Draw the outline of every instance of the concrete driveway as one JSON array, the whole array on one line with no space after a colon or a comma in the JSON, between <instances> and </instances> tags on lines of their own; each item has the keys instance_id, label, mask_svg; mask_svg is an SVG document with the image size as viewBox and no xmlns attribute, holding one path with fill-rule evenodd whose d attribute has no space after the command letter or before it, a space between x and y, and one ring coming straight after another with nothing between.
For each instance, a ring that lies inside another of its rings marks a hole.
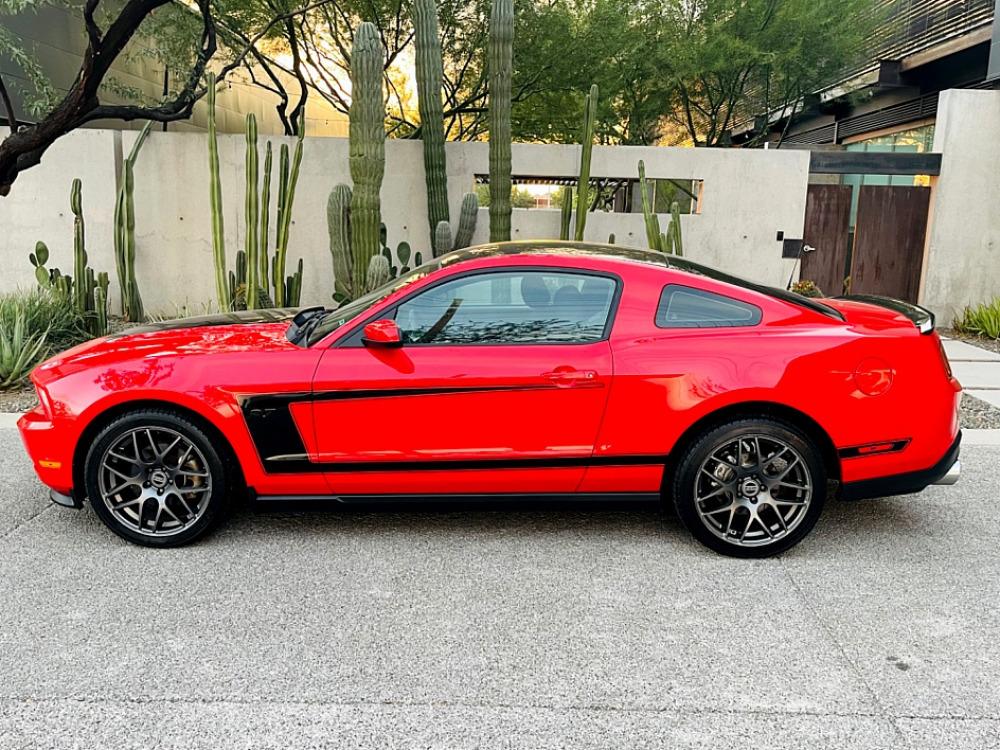
<instances>
[{"instance_id":1,"label":"concrete driveway","mask_svg":"<svg viewBox=\"0 0 1000 750\"><path fill-rule=\"evenodd\" d=\"M1000 746L1000 474L1000 447L966 447L962 484L907 499L832 505L809 540L779 560L751 562L721 558L695 545L672 517L663 519L655 508L604 506L581 509L357 511L287 514L242 512L213 537L187 550L153 551L127 545L106 531L91 513L50 507L12 429L0 429L0 741L1 748L504 748L980 748Z\"/></svg>"}]
</instances>

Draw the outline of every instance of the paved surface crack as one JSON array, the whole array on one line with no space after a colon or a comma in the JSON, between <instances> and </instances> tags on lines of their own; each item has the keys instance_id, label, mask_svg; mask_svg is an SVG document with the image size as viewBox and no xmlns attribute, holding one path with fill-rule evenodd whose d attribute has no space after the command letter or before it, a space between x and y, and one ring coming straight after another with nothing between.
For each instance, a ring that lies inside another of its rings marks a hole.
<instances>
[{"instance_id":1,"label":"paved surface crack","mask_svg":"<svg viewBox=\"0 0 1000 750\"><path fill-rule=\"evenodd\" d=\"M21 520L5 532L0 535L0 541L7 539L10 536L19 529L35 520L54 507L49 503L33 514Z\"/></svg>"},{"instance_id":2,"label":"paved surface crack","mask_svg":"<svg viewBox=\"0 0 1000 750\"><path fill-rule=\"evenodd\" d=\"M889 720L899 740L907 745L911 745L896 722L896 718L907 718L893 716L884 706L873 688L865 678L863 673L856 663L849 657L842 645L806 595L804 590L795 579L790 570L783 560L778 561L793 589L802 601L810 617L815 621L848 666L852 672L868 693L876 709L875 717Z\"/></svg>"},{"instance_id":3,"label":"paved surface crack","mask_svg":"<svg viewBox=\"0 0 1000 750\"><path fill-rule=\"evenodd\" d=\"M881 712L859 711L815 711L795 709L751 709L679 706L649 707L619 706L604 704L566 704L523 702L490 702L443 700L414 701L399 699L298 699L250 697L142 696L100 696L0 695L0 702L23 703L62 703L108 705L147 705L160 703L171 705L222 705L245 706L276 705L310 707L347 707L452 708L486 710L527 710L641 714L768 716L828 718L863 718L892 720L897 719L935 721L1000 721L1000 717L945 714L889 714L880 706Z\"/></svg>"}]
</instances>

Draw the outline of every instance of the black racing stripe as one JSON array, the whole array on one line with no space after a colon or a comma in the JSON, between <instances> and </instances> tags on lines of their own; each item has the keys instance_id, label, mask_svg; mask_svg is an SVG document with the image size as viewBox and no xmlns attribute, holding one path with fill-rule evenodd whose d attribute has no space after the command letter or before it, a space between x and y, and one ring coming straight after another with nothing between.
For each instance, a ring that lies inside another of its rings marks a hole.
<instances>
[{"instance_id":1,"label":"black racing stripe","mask_svg":"<svg viewBox=\"0 0 1000 750\"><path fill-rule=\"evenodd\" d=\"M472 393L507 392L541 390L552 390L560 387L555 384L540 384L534 384L503 386L460 386L384 389L359 389L318 392L313 395L313 400L318 401L366 399L432 395L467 394Z\"/></svg>"},{"instance_id":2,"label":"black racing stripe","mask_svg":"<svg viewBox=\"0 0 1000 750\"><path fill-rule=\"evenodd\" d=\"M664 466L667 460L665 455L578 456L472 459L443 459L394 461L386 460L311 462L304 452L299 454L274 454L264 461L270 473L308 473L321 472L342 473L417 471L460 471L464 470L569 468L596 466Z\"/></svg>"},{"instance_id":3,"label":"black racing stripe","mask_svg":"<svg viewBox=\"0 0 1000 750\"><path fill-rule=\"evenodd\" d=\"M431 388L363 389L327 391L313 393L303 392L241 396L239 400L246 423L259 457L267 473L305 473L329 470L319 464L308 461L305 446L289 410L292 404L301 402L385 398L477 393L548 390L560 388L555 384L532 383L534 384L499 386L477 385L450 386ZM411 462L414 469L423 468L424 462ZM368 462L357 462L363 468ZM347 470L366 470L360 468Z\"/></svg>"}]
</instances>

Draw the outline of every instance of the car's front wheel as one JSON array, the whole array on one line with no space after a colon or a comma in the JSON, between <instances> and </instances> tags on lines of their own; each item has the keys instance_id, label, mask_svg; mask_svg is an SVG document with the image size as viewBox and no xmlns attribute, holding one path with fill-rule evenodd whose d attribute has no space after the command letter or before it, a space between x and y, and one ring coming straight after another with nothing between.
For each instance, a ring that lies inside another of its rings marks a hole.
<instances>
[{"instance_id":1,"label":"car's front wheel","mask_svg":"<svg viewBox=\"0 0 1000 750\"><path fill-rule=\"evenodd\" d=\"M145 546L168 547L183 545L205 534L223 515L228 494L227 468L211 438L197 425L182 415L167 410L142 410L123 415L104 427L94 440L88 452L84 469L86 492L95 512L112 531L129 541Z\"/></svg>"},{"instance_id":2,"label":"car's front wheel","mask_svg":"<svg viewBox=\"0 0 1000 750\"><path fill-rule=\"evenodd\" d=\"M823 461L817 448L807 436L791 424L765 417L740 420L711 429L694 442L681 457L673 478L673 499L679 517L692 534L703 544L720 553L738 557L765 557L783 552L801 541L815 525L821 513L826 493L826 478Z\"/></svg>"}]
</instances>

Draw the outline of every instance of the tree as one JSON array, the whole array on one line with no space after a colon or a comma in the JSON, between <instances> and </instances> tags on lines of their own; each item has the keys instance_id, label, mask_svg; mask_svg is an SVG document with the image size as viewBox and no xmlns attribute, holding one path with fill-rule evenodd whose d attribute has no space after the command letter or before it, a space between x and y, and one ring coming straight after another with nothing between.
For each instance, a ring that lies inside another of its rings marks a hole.
<instances>
[{"instance_id":1,"label":"tree","mask_svg":"<svg viewBox=\"0 0 1000 750\"><path fill-rule=\"evenodd\" d=\"M111 66L125 51L145 21L172 4L172 0L126 0L99 18L101 0L85 0L82 13L87 45L79 70L64 96L53 104L43 108L47 113L34 124L20 127L9 96L0 95L8 121L13 124L11 131L0 144L0 196L6 196L20 173L38 164L48 148L59 138L77 128L99 119L173 121L188 118L196 101L205 93L203 75L209 62L218 50L218 32L215 20L213 0L195 0L195 7L171 8L175 20L178 13L190 13L197 23L189 23L189 28L197 27L195 42L190 48L189 63L175 88L161 101L154 103L107 104L101 101L107 86L112 81ZM320 6L330 0L314 0L313 4L294 10L276 12L254 37L224 65L218 75L220 80L242 64L246 57L275 25ZM1 0L0 10L10 11L37 6L37 0ZM12 40L18 55L27 55L16 41ZM8 91L0 76L0 92Z\"/></svg>"},{"instance_id":2,"label":"tree","mask_svg":"<svg viewBox=\"0 0 1000 750\"><path fill-rule=\"evenodd\" d=\"M661 48L661 65L672 86L666 120L680 129L695 146L725 145L735 123L774 114L785 124L778 142L805 98L833 80L862 49L878 20L869 0L668 0L664 7L664 28L671 31ZM750 145L767 138L769 129L766 125L755 130Z\"/></svg>"}]
</instances>

